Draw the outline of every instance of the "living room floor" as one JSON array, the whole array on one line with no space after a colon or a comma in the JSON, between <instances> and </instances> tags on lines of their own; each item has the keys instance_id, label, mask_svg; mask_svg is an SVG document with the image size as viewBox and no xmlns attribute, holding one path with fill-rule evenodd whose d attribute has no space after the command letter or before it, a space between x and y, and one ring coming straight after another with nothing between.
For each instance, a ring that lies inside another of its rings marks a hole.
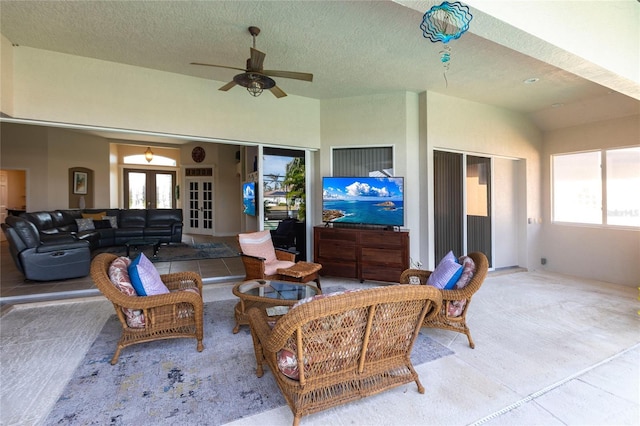
<instances>
[{"instance_id":1,"label":"living room floor","mask_svg":"<svg viewBox=\"0 0 640 426\"><path fill-rule=\"evenodd\" d=\"M53 300L100 295L99 291L95 287L90 276L60 281L42 282L28 281L17 269L9 252L8 242L3 240L0 244L0 305L47 300ZM221 280L240 279L244 276L244 267L239 257L228 258L210 259L183 261L163 262L154 264L160 273L165 273L185 271L196 271L202 276L205 283L213 283ZM182 243L224 242L239 251L236 237L216 237L201 235L183 234Z\"/></svg>"},{"instance_id":2,"label":"living room floor","mask_svg":"<svg viewBox=\"0 0 640 426\"><path fill-rule=\"evenodd\" d=\"M481 425L640 425L640 320L637 288L549 273L533 272L490 273L470 305L468 320L476 346L472 350L463 334L425 328L427 335L453 350L455 354L415 367L427 392L418 394L415 384L408 384L356 402L304 417L302 425ZM41 425L78 365L113 311L113 306L101 296L17 304L3 310L1 321L0 425ZM230 423L236 425L290 425L293 417L288 407L284 406ZM234 298L230 288L237 279L230 277L205 285L203 297L206 302ZM381 284L331 277L322 277L323 288L334 286L354 288Z\"/></svg>"}]
</instances>

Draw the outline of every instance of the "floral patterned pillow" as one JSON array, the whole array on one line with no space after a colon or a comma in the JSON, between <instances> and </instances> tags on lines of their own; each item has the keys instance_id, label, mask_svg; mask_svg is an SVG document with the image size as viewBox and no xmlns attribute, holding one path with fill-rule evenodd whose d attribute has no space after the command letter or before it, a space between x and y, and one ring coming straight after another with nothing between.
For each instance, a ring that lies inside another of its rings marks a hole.
<instances>
[{"instance_id":1,"label":"floral patterned pillow","mask_svg":"<svg viewBox=\"0 0 640 426\"><path fill-rule=\"evenodd\" d=\"M138 296L131 282L128 272L128 268L131 262L131 260L127 257L117 257L111 264L108 271L109 277L112 283L119 291L128 296ZM126 308L122 308L128 326L134 328L144 328L145 324L144 316L142 311Z\"/></svg>"},{"instance_id":2,"label":"floral patterned pillow","mask_svg":"<svg viewBox=\"0 0 640 426\"><path fill-rule=\"evenodd\" d=\"M455 285L455 289L461 289L465 287L469 283L473 276L476 270L475 264L472 258L468 256L462 256L458 259L463 268L462 274L458 280Z\"/></svg>"}]
</instances>

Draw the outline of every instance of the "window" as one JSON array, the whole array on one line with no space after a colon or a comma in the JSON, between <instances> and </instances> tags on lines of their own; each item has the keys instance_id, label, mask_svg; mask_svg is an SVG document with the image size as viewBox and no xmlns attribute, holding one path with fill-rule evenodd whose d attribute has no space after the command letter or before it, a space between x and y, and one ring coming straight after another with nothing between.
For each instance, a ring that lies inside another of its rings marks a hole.
<instances>
[{"instance_id":1,"label":"window","mask_svg":"<svg viewBox=\"0 0 640 426\"><path fill-rule=\"evenodd\" d=\"M347 177L352 176L356 177L360 176L383 177L387 177L394 176L393 167L393 147L369 147L367 148L334 148L332 153L333 169L333 176Z\"/></svg>"},{"instance_id":2,"label":"window","mask_svg":"<svg viewBox=\"0 0 640 426\"><path fill-rule=\"evenodd\" d=\"M557 222L566 222L640 227L640 157L640 147L556 155L552 156L553 220Z\"/></svg>"}]
</instances>

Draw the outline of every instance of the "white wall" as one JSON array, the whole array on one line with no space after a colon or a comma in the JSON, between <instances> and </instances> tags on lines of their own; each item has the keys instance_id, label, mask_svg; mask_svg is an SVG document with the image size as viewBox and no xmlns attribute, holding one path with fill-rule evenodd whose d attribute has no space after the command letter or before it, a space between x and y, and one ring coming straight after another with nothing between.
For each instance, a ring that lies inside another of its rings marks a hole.
<instances>
[{"instance_id":1,"label":"white wall","mask_svg":"<svg viewBox=\"0 0 640 426\"><path fill-rule=\"evenodd\" d=\"M320 101L291 95L279 100L267 92L255 99L241 88L236 88L223 93L217 89L224 83L165 72L25 47L15 47L13 51L13 74L3 67L2 78L13 78L14 101L13 117L20 118L148 131L198 137L212 137L234 141L248 141L282 145L316 148L320 146L319 116Z\"/></svg>"},{"instance_id":2,"label":"white wall","mask_svg":"<svg viewBox=\"0 0 640 426\"><path fill-rule=\"evenodd\" d=\"M315 178L319 182L323 176L331 176L332 147L343 147L394 146L394 174L405 178L405 226L410 232L410 249L412 258L419 258L419 243L422 233L420 229L420 208L418 195L423 173L418 160L419 138L418 128L419 114L419 97L415 94L402 92L398 93L323 100L321 106L321 132L322 148L319 154L320 162ZM316 203L316 212L315 217L321 220L322 196L322 187L318 185L314 194Z\"/></svg>"},{"instance_id":3,"label":"white wall","mask_svg":"<svg viewBox=\"0 0 640 426\"><path fill-rule=\"evenodd\" d=\"M429 232L429 222L433 227L433 188L432 163L433 149L449 149L492 156L497 155L520 159L528 165L521 178L537 184L528 186L526 196L521 199L522 206L516 206L522 238L521 243L526 247L533 246L531 250L517 253L519 265L527 267L537 252L535 246L539 229L538 223L527 228L526 216L541 217L539 174L542 134L524 115L506 110L429 92L419 96L412 94L393 94L326 100L322 102L321 134L322 144L320 168L316 179L331 173L331 148L351 146L395 145L396 175L405 177L406 198L405 217L411 240L411 256L433 269L435 261L432 251L433 243L433 232ZM321 188L315 192L317 203L321 202ZM496 235L496 241L500 241L500 235Z\"/></svg>"},{"instance_id":4,"label":"white wall","mask_svg":"<svg viewBox=\"0 0 640 426\"><path fill-rule=\"evenodd\" d=\"M8 115L13 115L13 62L12 47L11 42L0 33L0 111Z\"/></svg>"},{"instance_id":5,"label":"white wall","mask_svg":"<svg viewBox=\"0 0 640 426\"><path fill-rule=\"evenodd\" d=\"M428 148L426 159L428 171L433 169L433 149L451 150L487 156L498 156L522 160L526 165L520 176L520 186L526 189L526 194L520 201L521 205L514 209L514 214L518 214L519 246L526 248L518 254L518 265L531 269L535 264L540 228L539 224L527 225L526 217L541 218L540 154L542 143L542 134L525 115L504 109L431 92L427 92L425 101L426 141ZM427 173L427 198L424 202L427 206L429 244L433 247L433 196L433 173ZM428 260L429 268L435 267L435 261L432 253ZM496 234L494 244L499 244L502 235ZM428 259L422 259L426 265Z\"/></svg>"},{"instance_id":6,"label":"white wall","mask_svg":"<svg viewBox=\"0 0 640 426\"><path fill-rule=\"evenodd\" d=\"M551 154L585 151L597 149L636 146L640 145L640 116L635 116L553 131L545 134L542 171L542 186L544 190L544 219L543 236L540 247L540 254L547 259L547 265L536 267L545 270L633 286L640 285L640 230L604 227L557 224L551 223Z\"/></svg>"}]
</instances>

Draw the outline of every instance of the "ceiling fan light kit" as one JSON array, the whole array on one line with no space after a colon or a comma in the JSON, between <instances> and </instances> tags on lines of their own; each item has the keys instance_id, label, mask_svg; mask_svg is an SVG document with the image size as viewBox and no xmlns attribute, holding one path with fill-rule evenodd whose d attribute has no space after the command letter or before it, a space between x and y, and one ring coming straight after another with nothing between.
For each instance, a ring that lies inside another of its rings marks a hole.
<instances>
[{"instance_id":1,"label":"ceiling fan light kit","mask_svg":"<svg viewBox=\"0 0 640 426\"><path fill-rule=\"evenodd\" d=\"M246 63L246 69L235 67L193 62L190 64L195 65L224 68L244 71L243 73L235 75L232 81L219 88L222 91L227 91L237 85L245 87L252 96L257 97L265 90L270 90L275 97L280 98L288 95L277 86L275 81L270 76L294 79L311 82L313 78L313 74L288 71L264 70L263 65L266 54L256 49L256 36L261 32L258 27L251 26L248 29L253 38L253 46L250 50L250 57Z\"/></svg>"}]
</instances>

